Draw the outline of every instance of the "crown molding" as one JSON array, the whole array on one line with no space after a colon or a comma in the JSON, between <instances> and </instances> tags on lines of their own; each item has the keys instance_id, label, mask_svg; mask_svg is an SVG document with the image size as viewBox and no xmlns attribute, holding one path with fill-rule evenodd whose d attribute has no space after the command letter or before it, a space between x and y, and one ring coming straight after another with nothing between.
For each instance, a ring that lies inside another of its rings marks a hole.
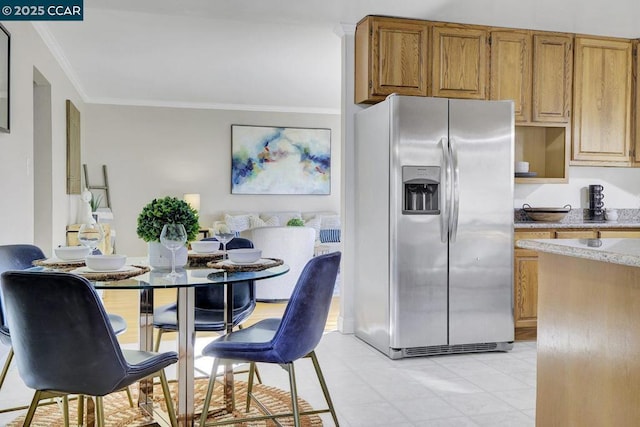
<instances>
[{"instance_id":1,"label":"crown molding","mask_svg":"<svg viewBox=\"0 0 640 427\"><path fill-rule=\"evenodd\" d=\"M341 109L287 106L273 105L230 104L220 103L198 103L171 101L143 100L112 98L89 98L84 103L91 104L118 105L129 106L154 107L167 108L175 108L215 110L252 111L290 113L323 114L330 115L341 115Z\"/></svg>"},{"instance_id":2,"label":"crown molding","mask_svg":"<svg viewBox=\"0 0 640 427\"><path fill-rule=\"evenodd\" d=\"M58 43L49 30L46 24L42 22L35 21L31 23L55 59L63 70L63 71L84 102L86 102L88 98L87 94L82 86L78 77L70 63L67 59Z\"/></svg>"}]
</instances>

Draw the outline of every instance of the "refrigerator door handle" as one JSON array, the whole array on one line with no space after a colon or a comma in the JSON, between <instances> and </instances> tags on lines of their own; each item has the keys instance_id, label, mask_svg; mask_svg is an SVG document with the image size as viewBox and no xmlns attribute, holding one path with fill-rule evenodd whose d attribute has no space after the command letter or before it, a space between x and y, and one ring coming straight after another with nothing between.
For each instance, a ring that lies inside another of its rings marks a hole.
<instances>
[{"instance_id":1,"label":"refrigerator door handle","mask_svg":"<svg viewBox=\"0 0 640 427\"><path fill-rule=\"evenodd\" d=\"M449 205L450 198L451 168L451 161L449 145L447 137L442 137L440 141L443 155L442 158L442 164L443 166L441 176L442 193L440 205L443 206L440 217L441 243L447 243L449 235Z\"/></svg>"},{"instance_id":2,"label":"refrigerator door handle","mask_svg":"<svg viewBox=\"0 0 640 427\"><path fill-rule=\"evenodd\" d=\"M450 226L449 224L450 232L449 239L451 243L455 243L457 235L459 207L459 179L458 156L456 144L454 139L450 138L449 142L450 148L452 176L453 174L452 185L452 192L450 216Z\"/></svg>"}]
</instances>

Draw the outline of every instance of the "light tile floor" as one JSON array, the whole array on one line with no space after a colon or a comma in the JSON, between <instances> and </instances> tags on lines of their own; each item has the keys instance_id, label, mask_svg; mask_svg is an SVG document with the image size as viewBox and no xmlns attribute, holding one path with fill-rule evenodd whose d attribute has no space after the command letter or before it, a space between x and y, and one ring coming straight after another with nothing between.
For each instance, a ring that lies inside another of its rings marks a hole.
<instances>
[{"instance_id":1,"label":"light tile floor","mask_svg":"<svg viewBox=\"0 0 640 427\"><path fill-rule=\"evenodd\" d=\"M480 426L503 427L526 427L535 425L536 342L516 342L512 351L505 353L484 353L425 357L391 360L354 336L331 332L325 334L316 352L327 381L342 427L377 426L410 427L439 427L443 426L460 427ZM324 401L310 360L306 359L295 363L299 394L316 408L322 407ZM0 408L18 404L27 404L32 394L21 382L14 363L11 368L6 384L0 392ZM264 383L289 390L287 373L277 366L262 364L260 368ZM18 415L14 413L0 414L0 425L4 425ZM208 372L208 359L198 360L197 365ZM325 426L333 426L329 416L322 415ZM170 349L172 342L163 343L163 348ZM196 351L207 343L197 342ZM0 347L0 353L6 353L7 347Z\"/></svg>"}]
</instances>

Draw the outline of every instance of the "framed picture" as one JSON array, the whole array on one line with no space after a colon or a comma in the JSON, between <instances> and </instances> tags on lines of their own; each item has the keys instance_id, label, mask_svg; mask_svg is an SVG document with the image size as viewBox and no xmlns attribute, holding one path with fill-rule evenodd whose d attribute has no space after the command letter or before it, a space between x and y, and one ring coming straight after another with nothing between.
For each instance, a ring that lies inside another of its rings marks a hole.
<instances>
[{"instance_id":1,"label":"framed picture","mask_svg":"<svg viewBox=\"0 0 640 427\"><path fill-rule=\"evenodd\" d=\"M232 148L231 189L232 194L297 194L329 195L331 188L331 130L322 128L305 128L231 125Z\"/></svg>"},{"instance_id":2,"label":"framed picture","mask_svg":"<svg viewBox=\"0 0 640 427\"><path fill-rule=\"evenodd\" d=\"M10 132L10 105L9 101L10 85L10 34L5 27L0 24L0 106L0 131L8 133Z\"/></svg>"}]
</instances>

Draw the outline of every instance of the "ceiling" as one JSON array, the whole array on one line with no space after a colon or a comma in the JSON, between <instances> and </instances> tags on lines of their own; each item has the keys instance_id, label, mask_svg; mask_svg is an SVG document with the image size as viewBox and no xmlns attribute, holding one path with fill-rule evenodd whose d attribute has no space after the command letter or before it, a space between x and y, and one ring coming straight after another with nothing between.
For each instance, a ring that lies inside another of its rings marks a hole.
<instances>
[{"instance_id":1,"label":"ceiling","mask_svg":"<svg viewBox=\"0 0 640 427\"><path fill-rule=\"evenodd\" d=\"M336 113L340 111L341 79L341 31L350 30L364 15L373 14L409 17L431 20L636 38L640 37L637 19L640 14L640 1L634 0L283 0L84 0L84 22L40 22L35 25L73 81L86 102L254 110Z\"/></svg>"}]
</instances>

